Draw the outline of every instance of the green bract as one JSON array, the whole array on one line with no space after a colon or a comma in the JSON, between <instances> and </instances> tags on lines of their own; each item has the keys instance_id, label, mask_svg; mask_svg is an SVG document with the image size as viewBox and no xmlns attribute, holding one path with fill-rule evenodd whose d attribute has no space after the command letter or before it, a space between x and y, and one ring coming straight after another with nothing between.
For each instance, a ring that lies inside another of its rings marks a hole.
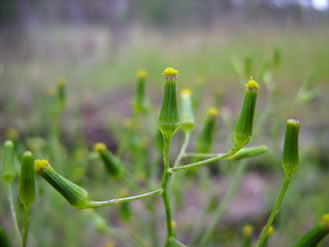
<instances>
[{"instance_id":1,"label":"green bract","mask_svg":"<svg viewBox=\"0 0 329 247\"><path fill-rule=\"evenodd\" d=\"M235 146L234 149L237 150L241 149L242 147L248 143L252 135L253 127L254 112L255 112L256 103L258 92L256 91L260 88L258 84L251 77L249 81L246 85L246 89L245 94L243 105L241 110L239 118L233 133Z\"/></svg>"},{"instance_id":2,"label":"green bract","mask_svg":"<svg viewBox=\"0 0 329 247\"><path fill-rule=\"evenodd\" d=\"M186 132L190 132L194 129L195 125L195 123L192 106L191 91L188 89L184 89L181 93L181 112L180 110L181 116L181 126L183 131Z\"/></svg>"},{"instance_id":3,"label":"green bract","mask_svg":"<svg viewBox=\"0 0 329 247\"><path fill-rule=\"evenodd\" d=\"M296 171L299 167L299 148L298 144L299 134L300 124L298 120L292 119L287 120L286 129L284 144L284 147L282 161L282 165L285 171Z\"/></svg>"},{"instance_id":4,"label":"green bract","mask_svg":"<svg viewBox=\"0 0 329 247\"><path fill-rule=\"evenodd\" d=\"M208 111L208 115L203 126L199 135L196 142L196 147L197 151L201 153L205 153L210 152L213 145L213 138L215 131L215 130L217 123L217 110L214 108L210 108Z\"/></svg>"},{"instance_id":5,"label":"green bract","mask_svg":"<svg viewBox=\"0 0 329 247\"><path fill-rule=\"evenodd\" d=\"M62 176L56 172L46 160L35 160L35 171L41 176L69 202L73 207L78 208L85 208L89 205L88 198L88 194L86 190L70 181Z\"/></svg>"},{"instance_id":6,"label":"green bract","mask_svg":"<svg viewBox=\"0 0 329 247\"><path fill-rule=\"evenodd\" d=\"M165 83L164 96L161 110L159 118L158 127L166 140L170 140L175 133L180 127L180 122L178 112L177 102L176 89L176 82L178 71L171 68L167 68L163 73L165 77Z\"/></svg>"},{"instance_id":7,"label":"green bract","mask_svg":"<svg viewBox=\"0 0 329 247\"><path fill-rule=\"evenodd\" d=\"M23 156L21 166L20 189L19 187L19 198L26 208L30 208L31 204L34 202L35 198L35 175L33 162L32 153L28 151L26 151Z\"/></svg>"},{"instance_id":8,"label":"green bract","mask_svg":"<svg viewBox=\"0 0 329 247\"><path fill-rule=\"evenodd\" d=\"M10 183L12 182L16 175L15 169L14 166L14 152L15 154L14 148L14 144L12 141L8 140L7 140L4 145L3 157L2 161L2 165L1 176L4 181L8 183Z\"/></svg>"}]
</instances>

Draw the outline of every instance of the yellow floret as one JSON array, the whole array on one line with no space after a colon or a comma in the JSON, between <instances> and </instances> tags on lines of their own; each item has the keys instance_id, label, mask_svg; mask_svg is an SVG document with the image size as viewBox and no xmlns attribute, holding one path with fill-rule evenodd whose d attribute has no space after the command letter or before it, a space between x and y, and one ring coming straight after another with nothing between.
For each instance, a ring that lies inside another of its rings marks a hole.
<instances>
[{"instance_id":1,"label":"yellow floret","mask_svg":"<svg viewBox=\"0 0 329 247\"><path fill-rule=\"evenodd\" d=\"M121 189L120 193L120 197L127 197L129 195L129 191L127 189L123 188L124 189Z\"/></svg>"},{"instance_id":2,"label":"yellow floret","mask_svg":"<svg viewBox=\"0 0 329 247\"><path fill-rule=\"evenodd\" d=\"M64 77L60 77L59 79L58 77L57 83L58 87L62 87L65 86L66 82L66 79Z\"/></svg>"},{"instance_id":3,"label":"yellow floret","mask_svg":"<svg viewBox=\"0 0 329 247\"><path fill-rule=\"evenodd\" d=\"M112 241L105 243L104 247L114 247L115 246L114 242L110 242Z\"/></svg>"},{"instance_id":4,"label":"yellow floret","mask_svg":"<svg viewBox=\"0 0 329 247\"><path fill-rule=\"evenodd\" d=\"M258 83L254 80L253 81L253 77L251 76L249 81L245 85L247 89L256 90L260 89L260 87Z\"/></svg>"},{"instance_id":5,"label":"yellow floret","mask_svg":"<svg viewBox=\"0 0 329 247\"><path fill-rule=\"evenodd\" d=\"M183 89L181 92L181 96L191 96L192 93L190 89Z\"/></svg>"},{"instance_id":6,"label":"yellow floret","mask_svg":"<svg viewBox=\"0 0 329 247\"><path fill-rule=\"evenodd\" d=\"M140 79L145 79L147 75L147 72L144 70L139 70L137 73L137 78Z\"/></svg>"},{"instance_id":7,"label":"yellow floret","mask_svg":"<svg viewBox=\"0 0 329 247\"><path fill-rule=\"evenodd\" d=\"M17 130L13 128L11 128L11 127L7 129L6 133L6 137L11 140L17 140L19 138L19 134Z\"/></svg>"},{"instance_id":8,"label":"yellow floret","mask_svg":"<svg viewBox=\"0 0 329 247\"><path fill-rule=\"evenodd\" d=\"M36 172L40 172L39 171L44 169L48 164L49 166L49 164L48 160L42 160L38 159L34 161L34 168Z\"/></svg>"},{"instance_id":9,"label":"yellow floret","mask_svg":"<svg viewBox=\"0 0 329 247\"><path fill-rule=\"evenodd\" d=\"M177 224L176 221L172 220L171 223L172 228L175 229Z\"/></svg>"},{"instance_id":10,"label":"yellow floret","mask_svg":"<svg viewBox=\"0 0 329 247\"><path fill-rule=\"evenodd\" d=\"M216 108L214 107L212 107L208 109L208 116L212 117L216 117L218 114L218 112Z\"/></svg>"},{"instance_id":11,"label":"yellow floret","mask_svg":"<svg viewBox=\"0 0 329 247\"><path fill-rule=\"evenodd\" d=\"M324 224L328 227L329 227L329 214L325 214L322 216L322 220Z\"/></svg>"},{"instance_id":12,"label":"yellow floret","mask_svg":"<svg viewBox=\"0 0 329 247\"><path fill-rule=\"evenodd\" d=\"M268 235L272 235L274 231L274 227L272 226L271 225L268 231Z\"/></svg>"},{"instance_id":13,"label":"yellow floret","mask_svg":"<svg viewBox=\"0 0 329 247\"><path fill-rule=\"evenodd\" d=\"M179 71L171 67L167 67L164 71L163 74L165 77L170 76L177 76L179 73Z\"/></svg>"},{"instance_id":14,"label":"yellow floret","mask_svg":"<svg viewBox=\"0 0 329 247\"><path fill-rule=\"evenodd\" d=\"M94 151L98 152L102 153L100 152L105 152L107 149L106 145L104 143L100 142L99 142L95 144L94 147Z\"/></svg>"},{"instance_id":15,"label":"yellow floret","mask_svg":"<svg viewBox=\"0 0 329 247\"><path fill-rule=\"evenodd\" d=\"M242 228L242 232L244 236L251 236L253 233L254 229L252 225L248 224L246 225Z\"/></svg>"}]
</instances>

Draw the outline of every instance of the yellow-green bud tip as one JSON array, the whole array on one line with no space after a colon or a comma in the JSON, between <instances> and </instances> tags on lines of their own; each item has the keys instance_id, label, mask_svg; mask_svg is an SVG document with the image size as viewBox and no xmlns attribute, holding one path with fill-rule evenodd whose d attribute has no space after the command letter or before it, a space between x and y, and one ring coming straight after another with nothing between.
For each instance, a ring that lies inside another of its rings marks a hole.
<instances>
[{"instance_id":1,"label":"yellow-green bud tip","mask_svg":"<svg viewBox=\"0 0 329 247\"><path fill-rule=\"evenodd\" d=\"M164 71L163 74L165 77L165 79L170 80L176 80L179 73L179 71L171 67L167 67Z\"/></svg>"},{"instance_id":2,"label":"yellow-green bud tip","mask_svg":"<svg viewBox=\"0 0 329 247\"><path fill-rule=\"evenodd\" d=\"M107 149L106 145L104 143L100 142L99 142L95 144L94 147L94 151L98 152L102 153L100 152L105 152Z\"/></svg>"},{"instance_id":3,"label":"yellow-green bud tip","mask_svg":"<svg viewBox=\"0 0 329 247\"><path fill-rule=\"evenodd\" d=\"M248 224L246 225L242 228L242 232L244 236L251 236L253 234L254 228L252 225Z\"/></svg>"},{"instance_id":4,"label":"yellow-green bud tip","mask_svg":"<svg viewBox=\"0 0 329 247\"><path fill-rule=\"evenodd\" d=\"M253 77L251 76L249 81L247 81L249 82L245 84L246 88L252 90L259 90L260 88L259 84L254 80L253 81Z\"/></svg>"},{"instance_id":5,"label":"yellow-green bud tip","mask_svg":"<svg viewBox=\"0 0 329 247\"><path fill-rule=\"evenodd\" d=\"M42 170L49 164L48 160L43 160L37 159L36 161L35 159L34 165L35 171L38 172L41 170Z\"/></svg>"},{"instance_id":6,"label":"yellow-green bud tip","mask_svg":"<svg viewBox=\"0 0 329 247\"><path fill-rule=\"evenodd\" d=\"M105 247L114 247L115 246L114 242L113 242L109 241L111 242L106 242L104 246Z\"/></svg>"},{"instance_id":7,"label":"yellow-green bud tip","mask_svg":"<svg viewBox=\"0 0 329 247\"><path fill-rule=\"evenodd\" d=\"M191 96L192 93L190 89L184 89L181 91L181 95L182 97L187 96Z\"/></svg>"},{"instance_id":8,"label":"yellow-green bud tip","mask_svg":"<svg viewBox=\"0 0 329 247\"><path fill-rule=\"evenodd\" d=\"M6 137L11 140L15 140L19 138L19 134L17 130L11 127L7 129L6 133Z\"/></svg>"},{"instance_id":9,"label":"yellow-green bud tip","mask_svg":"<svg viewBox=\"0 0 329 247\"><path fill-rule=\"evenodd\" d=\"M62 87L65 86L66 82L66 79L64 77L60 77L59 79L58 77L57 83L58 87Z\"/></svg>"},{"instance_id":10,"label":"yellow-green bud tip","mask_svg":"<svg viewBox=\"0 0 329 247\"><path fill-rule=\"evenodd\" d=\"M321 219L324 224L329 228L329 214L325 214L321 217L323 218Z\"/></svg>"},{"instance_id":11,"label":"yellow-green bud tip","mask_svg":"<svg viewBox=\"0 0 329 247\"><path fill-rule=\"evenodd\" d=\"M209 117L216 117L218 114L218 112L216 108L214 107L212 107L208 109L208 113L207 111Z\"/></svg>"},{"instance_id":12,"label":"yellow-green bud tip","mask_svg":"<svg viewBox=\"0 0 329 247\"><path fill-rule=\"evenodd\" d=\"M147 72L144 70L139 70L137 73L137 78L140 79L145 79L147 75Z\"/></svg>"},{"instance_id":13,"label":"yellow-green bud tip","mask_svg":"<svg viewBox=\"0 0 329 247\"><path fill-rule=\"evenodd\" d=\"M177 225L176 221L172 220L171 223L172 228L175 229Z\"/></svg>"},{"instance_id":14,"label":"yellow-green bud tip","mask_svg":"<svg viewBox=\"0 0 329 247\"><path fill-rule=\"evenodd\" d=\"M272 235L274 231L274 227L272 226L271 225L268 231L268 235Z\"/></svg>"}]
</instances>

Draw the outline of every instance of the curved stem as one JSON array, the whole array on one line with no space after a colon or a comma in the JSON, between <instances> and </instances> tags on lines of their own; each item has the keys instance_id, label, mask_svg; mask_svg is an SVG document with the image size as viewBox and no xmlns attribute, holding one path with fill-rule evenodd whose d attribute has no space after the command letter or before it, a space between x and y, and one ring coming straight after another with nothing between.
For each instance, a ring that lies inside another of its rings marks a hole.
<instances>
[{"instance_id":1,"label":"curved stem","mask_svg":"<svg viewBox=\"0 0 329 247\"><path fill-rule=\"evenodd\" d=\"M187 247L187 246L179 241L173 237L170 238L170 243L174 244L175 247Z\"/></svg>"},{"instance_id":2,"label":"curved stem","mask_svg":"<svg viewBox=\"0 0 329 247\"><path fill-rule=\"evenodd\" d=\"M185 152L184 157L188 157L203 158L209 158L217 156L219 154L205 153L186 153Z\"/></svg>"},{"instance_id":3,"label":"curved stem","mask_svg":"<svg viewBox=\"0 0 329 247\"><path fill-rule=\"evenodd\" d=\"M25 210L24 225L23 236L22 243L22 247L26 247L27 241L28 232L29 226L29 220L30 208L27 208L26 206Z\"/></svg>"},{"instance_id":4,"label":"curved stem","mask_svg":"<svg viewBox=\"0 0 329 247\"><path fill-rule=\"evenodd\" d=\"M169 172L168 172L170 168L169 163L169 152L171 139L167 140L169 139L164 138L164 170L162 179L162 183L161 187L163 191L162 196L164 204L166 216L167 230L167 236L165 246L168 247L170 246L170 238L174 235L171 222L171 209L170 204L167 187L169 175Z\"/></svg>"},{"instance_id":5,"label":"curved stem","mask_svg":"<svg viewBox=\"0 0 329 247\"><path fill-rule=\"evenodd\" d=\"M8 188L8 197L10 208L12 218L14 227L16 232L17 237L20 243L22 241L20 232L17 219L14 205L13 200L13 195L11 186L9 183Z\"/></svg>"},{"instance_id":6,"label":"curved stem","mask_svg":"<svg viewBox=\"0 0 329 247\"><path fill-rule=\"evenodd\" d=\"M173 168L170 168L169 171L170 173L174 173L180 171L185 170L202 166L213 162L225 159L233 155L235 152L233 154L230 150L229 152L221 154L218 154L214 157L201 161L197 162L182 166Z\"/></svg>"},{"instance_id":7,"label":"curved stem","mask_svg":"<svg viewBox=\"0 0 329 247\"><path fill-rule=\"evenodd\" d=\"M200 244L202 247L207 242L214 231L216 226L222 217L236 191L239 184L246 168L247 162L248 161L242 161L238 166L235 171L233 177L232 182L222 201L215 214L211 221L210 225L209 225L201 239Z\"/></svg>"},{"instance_id":8,"label":"curved stem","mask_svg":"<svg viewBox=\"0 0 329 247\"><path fill-rule=\"evenodd\" d=\"M161 189L157 189L157 190L143 194L134 196L116 199L113 199L105 201L89 201L89 205L84 208L85 209L90 208L94 208L106 206L116 204L128 202L137 200L149 197L160 194L164 191Z\"/></svg>"},{"instance_id":9,"label":"curved stem","mask_svg":"<svg viewBox=\"0 0 329 247\"><path fill-rule=\"evenodd\" d=\"M272 224L281 206L283 199L285 195L293 174L293 172L286 172L285 175L282 188L278 199L274 207L268 220L259 237L257 242L256 247L263 247L265 243L266 239L266 235L268 234L268 231Z\"/></svg>"}]
</instances>

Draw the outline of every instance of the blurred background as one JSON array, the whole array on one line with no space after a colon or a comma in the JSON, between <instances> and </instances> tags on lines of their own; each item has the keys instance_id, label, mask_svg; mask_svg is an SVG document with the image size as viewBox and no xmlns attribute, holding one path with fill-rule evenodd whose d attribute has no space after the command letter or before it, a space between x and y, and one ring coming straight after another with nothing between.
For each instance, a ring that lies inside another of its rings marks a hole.
<instances>
[{"instance_id":1,"label":"blurred background","mask_svg":"<svg viewBox=\"0 0 329 247\"><path fill-rule=\"evenodd\" d=\"M278 221L278 229L274 235L270 246L289 246L319 220L321 215L329 211L329 157L328 153L329 127L329 0L188 0L182 1L166 0L139 1L127 0L37 0L23 1L1 0L0 6L0 139L2 143L14 133L24 147L38 149L47 145L51 119L48 113L49 98L60 77L66 80L66 107L61 120L62 125L61 140L67 155L66 160L88 166L90 156L86 154L95 142L102 141L115 153L125 132L123 127L132 116L131 102L135 92L137 71L144 68L147 72L146 92L154 109L153 122L157 119L162 100L163 86L162 71L169 65L179 70L178 91L187 88L196 89L200 94L199 106L195 111L198 120L196 136L202 125L208 108L216 104L216 92L220 92L219 122L213 152L222 152L229 144L229 140L243 100L243 85L251 75L261 86L255 119L262 119L252 143L269 145L269 153L263 157L252 159L235 197L230 204L222 222L216 227L221 237L214 237L214 243L235 247L239 245L242 224L253 223L258 231L262 226L279 190L283 174L280 167L280 163L285 121L289 118L298 118L301 123L301 149L302 163ZM117 233L99 234L91 225L82 229L78 222L86 222L82 212L67 209L60 213L48 202L32 225L31 246L84 246L103 246L111 240L118 246L154 246L147 242L132 245L114 237ZM186 200L177 204L175 214L178 236L186 242L190 242L193 224L199 217L210 218L202 196L210 187L214 193L208 196L219 202L230 183L234 171L225 163L222 169L209 170L209 181L194 194L196 177L188 175L189 182L177 196ZM111 197L111 187L104 188L104 176L97 182L90 182L92 176L102 176L101 172L87 172L77 169L70 175L99 197ZM110 225L131 236L144 234L141 229L133 230L139 223L121 222L108 207L99 211ZM12 233L5 190L1 190L0 223ZM175 145L172 149L172 160L176 156L182 141L182 134L178 133L174 140ZM160 239L165 231L163 212L158 210ZM138 202L133 204L135 211L140 213L142 206ZM272 58L277 61L270 70L266 67ZM40 224L44 226L45 235L39 237ZM66 221L68 214L71 222L64 228L60 228ZM189 149L194 150L194 136ZM52 219L51 224L47 226L47 219ZM329 246L328 239L322 246ZM82 143L86 149L79 149Z\"/></svg>"}]
</instances>

